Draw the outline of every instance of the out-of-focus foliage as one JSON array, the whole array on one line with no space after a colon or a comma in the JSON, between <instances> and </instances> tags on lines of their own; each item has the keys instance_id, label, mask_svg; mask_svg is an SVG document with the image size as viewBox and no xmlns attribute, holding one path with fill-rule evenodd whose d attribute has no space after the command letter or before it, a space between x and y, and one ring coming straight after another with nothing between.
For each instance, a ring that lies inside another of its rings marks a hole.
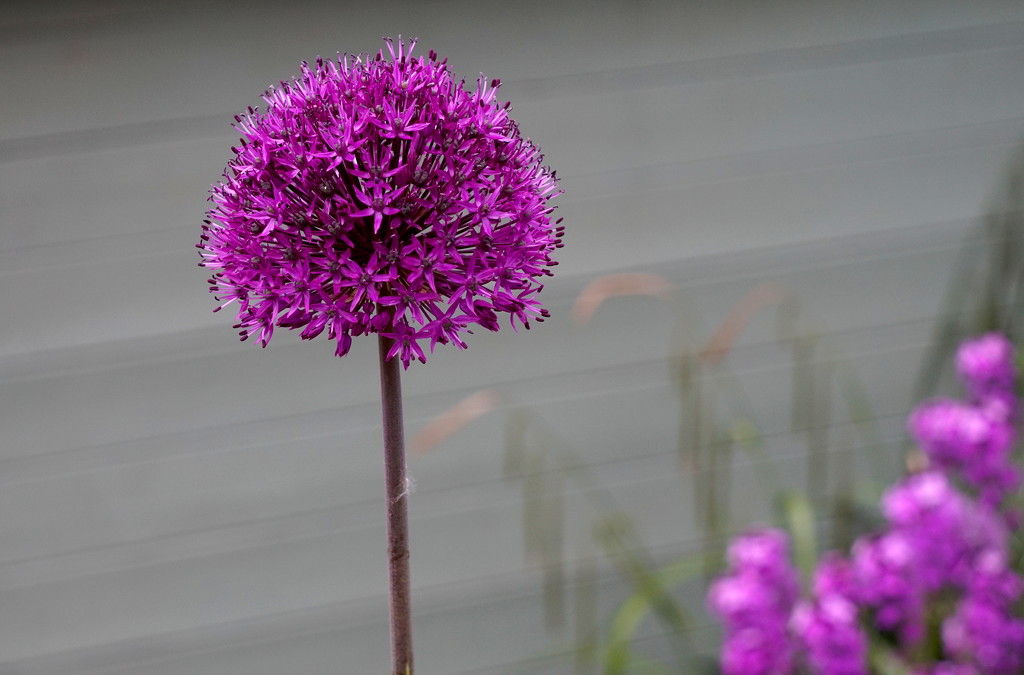
<instances>
[{"instance_id":1,"label":"out-of-focus foliage","mask_svg":"<svg viewBox=\"0 0 1024 675\"><path fill-rule=\"evenodd\" d=\"M935 391L942 377L950 372L951 356L959 343L969 336L994 331L1000 332L1019 345L1024 333L1024 149L1020 149L1008 168L1004 181L997 188L991 199L987 214L966 242L950 276L942 315L936 325L933 346L922 365L916 385L916 399L922 399Z\"/></svg>"},{"instance_id":2,"label":"out-of-focus foliage","mask_svg":"<svg viewBox=\"0 0 1024 675\"><path fill-rule=\"evenodd\" d=\"M556 630L571 627L569 644L554 647L550 656L556 661L570 653L577 674L721 673L719 664L694 637L701 609L683 598L702 597L707 584L725 568L728 537L749 525L734 521L733 462L740 453L756 465L766 513L775 513L775 524L788 532L793 559L805 589L809 589L823 548L847 550L854 540L884 523L876 504L901 469L905 448L884 443L868 396L858 377L821 327L788 289L766 283L749 291L710 335L697 334L704 322L670 281L650 274L632 273L599 278L582 291L572 316L582 324L592 319L609 297L646 296L664 302L676 316L669 356L679 403L678 453L680 489L692 492L705 547L670 561L658 560L643 540L638 523L594 475L583 454L526 405L511 404L506 426L506 476L522 482L527 555L543 572L547 624ZM943 309L915 386L915 401L934 393L950 372L953 352L966 337L994 330L1018 340L1024 333L1024 154L1020 155L994 197L987 217L965 244L953 270ZM804 449L804 487L797 489L776 472L752 404L729 360L736 344L756 314L774 311L777 359L788 363L791 386L788 443ZM594 550L566 563L566 491L570 486L585 496ZM597 563L604 559L632 591L608 614L597 614ZM871 643L867 659L873 675L910 675L906 660L890 637ZM653 636L667 642L671 660L655 661L637 648L638 638ZM858 476L850 463L831 465L841 459L868 452L868 472ZM1024 565L1023 544L1015 537L1012 556L1018 567ZM832 429L841 424L856 430L855 436L832 437ZM907 468L920 471L921 454L912 452L906 459ZM833 452L838 444L848 444L843 453Z\"/></svg>"},{"instance_id":3,"label":"out-of-focus foliage","mask_svg":"<svg viewBox=\"0 0 1024 675\"><path fill-rule=\"evenodd\" d=\"M645 673L715 672L717 666L708 658L707 647L695 644L694 631L703 609L683 601L684 594L701 596L703 586L723 567L726 538L736 527L731 498L734 457L741 453L757 464L765 512L772 512L795 533L794 548L806 579L815 563L817 546L816 508L850 524L861 513L855 504L875 498L885 473L884 453L867 398L859 382L802 309L797 298L782 287L766 284L755 287L738 302L709 338L694 336L700 320L668 281L645 273L600 278L582 292L573 316L586 322L608 298L619 295L646 295L664 300L677 314L669 359L679 403L678 468L681 489L693 493L704 548L668 562L656 558L641 536L639 524L594 475L583 454L526 405L513 405L506 424L506 476L522 482L526 554L543 571L547 625L555 630L568 624L567 599L575 608L571 648L578 672L618 675ZM776 347L780 359L789 359L792 376L790 437L806 448L807 479L805 491L785 490L765 447L754 409L728 358L749 321L763 311L775 311ZM579 581L592 575L592 559L578 564L581 570L566 571L564 491L571 487L585 496L593 542L602 557L633 590L608 618L593 622L595 587ZM856 495L848 467L830 467L829 427L840 420L858 431L857 448L879 454L871 464L874 474L862 477L863 495ZM674 656L670 663L655 662L633 647L640 632L660 634ZM833 497L823 490L828 481L843 488ZM852 526L836 526L836 532L848 532Z\"/></svg>"}]
</instances>

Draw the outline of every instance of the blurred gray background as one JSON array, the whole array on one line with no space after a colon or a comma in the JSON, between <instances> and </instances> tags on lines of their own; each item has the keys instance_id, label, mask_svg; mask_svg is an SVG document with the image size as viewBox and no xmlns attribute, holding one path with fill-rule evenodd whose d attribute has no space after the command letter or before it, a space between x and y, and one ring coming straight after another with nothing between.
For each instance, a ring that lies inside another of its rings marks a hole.
<instances>
[{"instance_id":1,"label":"blurred gray background","mask_svg":"<svg viewBox=\"0 0 1024 675\"><path fill-rule=\"evenodd\" d=\"M528 552L523 485L504 471L507 417L516 409L552 428L635 521L658 561L702 545L690 482L679 474L680 405L668 360L680 306L698 347L753 287L771 281L799 298L802 328L826 339L831 355L863 381L884 438L898 444L913 385L965 238L990 209L1024 130L1024 4L1017 0L834 0L664 1L148 2L6 2L0 19L0 675L258 675L384 672L387 666L384 533L375 339L359 339L349 357L335 360L331 343L278 332L269 348L237 343L229 315L215 314L195 249L209 185L217 180L237 137L230 118L318 53L377 51L382 35L418 36L422 53L434 48L462 76L500 77L515 120L544 149L566 192L556 203L568 229L558 274L542 295L554 318L527 333L477 333L465 353L445 348L404 375L409 436L464 397L489 387L500 404L409 464L418 486L411 502L416 659L421 673L573 672L553 655L572 641L574 621L601 625L625 591L590 539L588 506L568 489L558 555L567 562L594 559L594 607L568 611L564 629L545 623L543 574ZM754 315L728 358L766 436L779 438L767 460L783 474L799 471L800 448L786 442L792 378L769 311ZM660 275L676 287L671 298L610 298L584 326L569 318L578 293L596 277L636 270ZM737 523L769 517L753 496L736 513ZM766 467L736 467L741 482Z\"/></svg>"}]
</instances>

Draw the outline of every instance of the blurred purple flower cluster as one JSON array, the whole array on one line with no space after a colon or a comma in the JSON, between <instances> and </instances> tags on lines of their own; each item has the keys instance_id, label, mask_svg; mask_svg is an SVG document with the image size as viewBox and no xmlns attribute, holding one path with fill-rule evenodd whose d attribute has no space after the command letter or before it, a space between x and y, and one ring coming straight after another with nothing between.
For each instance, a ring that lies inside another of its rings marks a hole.
<instances>
[{"instance_id":1,"label":"blurred purple flower cluster","mask_svg":"<svg viewBox=\"0 0 1024 675\"><path fill-rule=\"evenodd\" d=\"M862 675L866 673L867 640L859 625L859 609L856 602L858 588L853 569L848 561L834 554L829 554L823 560L814 574L812 599L800 600L790 621L790 628L804 652L806 662L815 672L824 675Z\"/></svg>"},{"instance_id":2,"label":"blurred purple flower cluster","mask_svg":"<svg viewBox=\"0 0 1024 675\"><path fill-rule=\"evenodd\" d=\"M993 506L999 505L1005 495L1021 485L1021 470L1009 462L1016 435L1014 426L1018 407L1014 389L1015 373L1012 346L1005 336L992 333L963 344L957 354L957 371L968 393L968 400L938 399L924 403L915 410L908 423L909 431L934 466L959 476L978 491L981 501Z\"/></svg>"},{"instance_id":3,"label":"blurred purple flower cluster","mask_svg":"<svg viewBox=\"0 0 1024 675\"><path fill-rule=\"evenodd\" d=\"M787 579L782 585L754 572L744 556L731 555L731 569L711 586L708 605L726 622L726 637L720 657L725 674L810 672L816 675L868 675L869 642L873 639L888 643L917 675L1018 675L1024 672L1024 621L1013 613L1024 588L1024 579L1011 567L1009 542L1018 522L1005 507L1005 497L1020 485L1020 470L1010 462L1017 416L1013 347L1005 337L991 333L961 345L956 367L969 395L968 401L937 400L925 403L911 415L909 426L931 466L902 480L885 493L881 504L887 527L856 540L848 558L834 552L826 554L815 573L809 598L797 599L792 583L795 573L786 560L786 534L770 529L772 579ZM754 642L737 637L752 632L773 645L757 653L759 669L747 668L745 646ZM732 549L745 550L768 536L762 531L736 539ZM928 653L929 636L938 636L941 652ZM773 593L783 589L784 602L764 602ZM957 489L960 480L974 495Z\"/></svg>"},{"instance_id":4,"label":"blurred purple flower cluster","mask_svg":"<svg viewBox=\"0 0 1024 675\"><path fill-rule=\"evenodd\" d=\"M299 329L304 340L327 331L339 357L349 352L352 336L376 332L395 340L389 358L426 361L422 343L466 345L462 337L474 325L498 331L500 313L525 326L548 315L535 298L555 263L550 256L560 247L563 229L551 221L550 199L558 193L554 172L543 166L539 149L523 135L496 94L500 82L481 79L469 90L435 54L413 58L413 45L387 40L387 53L303 64L300 76L265 92L266 109L235 117L242 136L221 182L211 188L212 205L200 240L201 265L213 270L210 286L223 307L236 301L241 339L256 335L265 347L276 327Z\"/></svg>"},{"instance_id":5,"label":"blurred purple flower cluster","mask_svg":"<svg viewBox=\"0 0 1024 675\"><path fill-rule=\"evenodd\" d=\"M725 622L726 634L722 654L722 667L726 675L783 675L792 671L793 653L787 629L787 622L799 593L798 575L788 562L788 540L784 532L772 529L764 529L736 539L729 548L730 573L713 582L709 592L709 603Z\"/></svg>"}]
</instances>

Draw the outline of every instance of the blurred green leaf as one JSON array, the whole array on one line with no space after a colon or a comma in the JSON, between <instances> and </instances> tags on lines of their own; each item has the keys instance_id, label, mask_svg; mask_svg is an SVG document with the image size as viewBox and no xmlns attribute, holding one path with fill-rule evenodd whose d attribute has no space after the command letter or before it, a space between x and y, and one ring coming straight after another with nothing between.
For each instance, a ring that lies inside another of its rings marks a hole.
<instances>
[{"instance_id":1,"label":"blurred green leaf","mask_svg":"<svg viewBox=\"0 0 1024 675\"><path fill-rule=\"evenodd\" d=\"M635 593L622 604L613 618L608 638L608 643L603 661L605 675L623 675L627 673L632 660L631 643L634 635L641 622L648 614L650 610L650 600L645 594Z\"/></svg>"},{"instance_id":2,"label":"blurred green leaf","mask_svg":"<svg viewBox=\"0 0 1024 675\"><path fill-rule=\"evenodd\" d=\"M942 315L936 324L931 347L926 354L914 386L914 401L920 400L934 393L951 363L949 358L962 340L970 335L995 330L1003 332L1013 339L1019 339L1024 317L1024 177L1024 151L1019 148L1007 171L1007 178L997 189L988 208L983 225L967 236L952 270L943 302Z\"/></svg>"},{"instance_id":3,"label":"blurred green leaf","mask_svg":"<svg viewBox=\"0 0 1024 675\"><path fill-rule=\"evenodd\" d=\"M754 474L767 501L782 488L781 483L775 462L765 451L762 435L754 423L746 417L739 417L733 421L730 431L730 436L734 444L749 457L752 462L757 464L757 469Z\"/></svg>"},{"instance_id":4,"label":"blurred green leaf","mask_svg":"<svg viewBox=\"0 0 1024 675\"><path fill-rule=\"evenodd\" d=\"M523 472L523 503L524 547L527 559L536 564L541 564L543 560L544 536L543 523L545 496L544 467L544 455L536 452L524 453Z\"/></svg>"},{"instance_id":5,"label":"blurred green leaf","mask_svg":"<svg viewBox=\"0 0 1024 675\"><path fill-rule=\"evenodd\" d=\"M697 575L704 566L704 556L696 554L684 557L668 566L650 573L645 583L620 605L612 619L608 642L603 660L605 675L620 675L637 672L631 649L631 644L642 621L653 612L660 613L661 598L673 587ZM680 612L675 619L675 629L688 633L690 629L690 619Z\"/></svg>"},{"instance_id":6,"label":"blurred green leaf","mask_svg":"<svg viewBox=\"0 0 1024 675\"><path fill-rule=\"evenodd\" d=\"M584 538L583 546L587 549L578 558L575 568L573 589L575 642L577 647L574 653L574 662L577 675L586 675L591 672L591 664L596 660L599 647L598 640L598 633L596 591L598 584L596 561L590 547L592 543L589 538Z\"/></svg>"},{"instance_id":7,"label":"blurred green leaf","mask_svg":"<svg viewBox=\"0 0 1024 675\"><path fill-rule=\"evenodd\" d=\"M646 558L644 550L636 545L639 541L631 520L625 513L619 513L600 519L597 528L597 537L620 574L630 581L636 590L634 595L643 598L634 601L642 614L637 621L651 611L668 629L667 637L678 659L682 661L688 651L693 651L689 641L690 618L672 595L663 580L657 575L655 566ZM619 659L615 658L612 663L618 663ZM618 634L624 639L626 634ZM628 616L632 610L627 610Z\"/></svg>"},{"instance_id":8,"label":"blurred green leaf","mask_svg":"<svg viewBox=\"0 0 1024 675\"><path fill-rule=\"evenodd\" d=\"M836 361L834 375L849 418L856 428L861 439L860 447L870 453L870 465L872 469L872 479L881 485L896 469L895 462L898 455L890 450L883 441L877 425L877 416L870 403L862 381L848 367L848 363L844 361Z\"/></svg>"},{"instance_id":9,"label":"blurred green leaf","mask_svg":"<svg viewBox=\"0 0 1024 675\"><path fill-rule=\"evenodd\" d=\"M508 478L521 476L526 471L526 433L529 422L528 412L520 407L512 409L507 418L504 429L503 477Z\"/></svg>"},{"instance_id":10,"label":"blurred green leaf","mask_svg":"<svg viewBox=\"0 0 1024 675\"><path fill-rule=\"evenodd\" d=\"M806 496L798 492L791 491L783 493L781 500L784 520L792 538L794 555L797 566L801 572L805 587L808 587L814 570L817 564L817 545L816 526L813 508Z\"/></svg>"},{"instance_id":11,"label":"blurred green leaf","mask_svg":"<svg viewBox=\"0 0 1024 675\"><path fill-rule=\"evenodd\" d=\"M811 371L812 390L809 396L810 415L808 419L807 440L806 493L812 504L820 506L827 501L830 472L829 467L829 438L832 422L832 361L823 359L818 363L812 364Z\"/></svg>"},{"instance_id":12,"label":"blurred green leaf","mask_svg":"<svg viewBox=\"0 0 1024 675\"><path fill-rule=\"evenodd\" d=\"M542 557L544 568L544 581L543 588L545 625L550 630L563 628L565 624L565 571L564 548L565 535L564 531L565 511L564 500L565 484L563 472L549 471L544 474L544 493L541 506L542 542Z\"/></svg>"},{"instance_id":13,"label":"blurred green leaf","mask_svg":"<svg viewBox=\"0 0 1024 675\"><path fill-rule=\"evenodd\" d=\"M910 671L907 666L892 649L887 646L877 643L870 645L868 657L871 669L877 675L910 675Z\"/></svg>"},{"instance_id":14,"label":"blurred green leaf","mask_svg":"<svg viewBox=\"0 0 1024 675\"><path fill-rule=\"evenodd\" d=\"M791 400L791 424L790 429L791 433L805 432L813 422L814 370L813 366L814 350L814 340L804 335L798 335L791 340L792 383Z\"/></svg>"}]
</instances>

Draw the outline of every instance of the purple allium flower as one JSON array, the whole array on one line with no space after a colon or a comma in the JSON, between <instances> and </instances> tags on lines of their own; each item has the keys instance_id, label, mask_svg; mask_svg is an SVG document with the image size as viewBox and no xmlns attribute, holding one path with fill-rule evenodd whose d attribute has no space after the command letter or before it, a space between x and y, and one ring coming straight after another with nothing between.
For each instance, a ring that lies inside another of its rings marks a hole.
<instances>
[{"instance_id":1,"label":"purple allium flower","mask_svg":"<svg viewBox=\"0 0 1024 675\"><path fill-rule=\"evenodd\" d=\"M211 188L211 207L200 241L201 265L214 270L209 284L223 307L237 301L241 339L256 335L265 347L276 326L300 330L303 340L327 331L341 357L349 351L352 336L374 332L395 339L389 358L398 356L407 368L412 359L426 360L422 343L466 345L462 336L474 325L497 331L499 314L508 314L512 327L548 316L535 297L555 263L550 256L561 244L562 227L552 221L550 199L558 193L554 172L543 166L541 153L508 116L508 105L496 101L498 82L481 78L470 92L435 55L413 58L411 44L388 42L386 53L303 64L300 77L265 92L266 110L251 109L235 119L242 138L221 182Z\"/></svg>"},{"instance_id":2,"label":"purple allium flower","mask_svg":"<svg viewBox=\"0 0 1024 675\"><path fill-rule=\"evenodd\" d=\"M956 369L973 400L980 400L993 393L999 394L1012 392L1016 375L1014 360L1014 347L1004 335L997 333L989 333L965 342L959 348L956 358Z\"/></svg>"}]
</instances>

